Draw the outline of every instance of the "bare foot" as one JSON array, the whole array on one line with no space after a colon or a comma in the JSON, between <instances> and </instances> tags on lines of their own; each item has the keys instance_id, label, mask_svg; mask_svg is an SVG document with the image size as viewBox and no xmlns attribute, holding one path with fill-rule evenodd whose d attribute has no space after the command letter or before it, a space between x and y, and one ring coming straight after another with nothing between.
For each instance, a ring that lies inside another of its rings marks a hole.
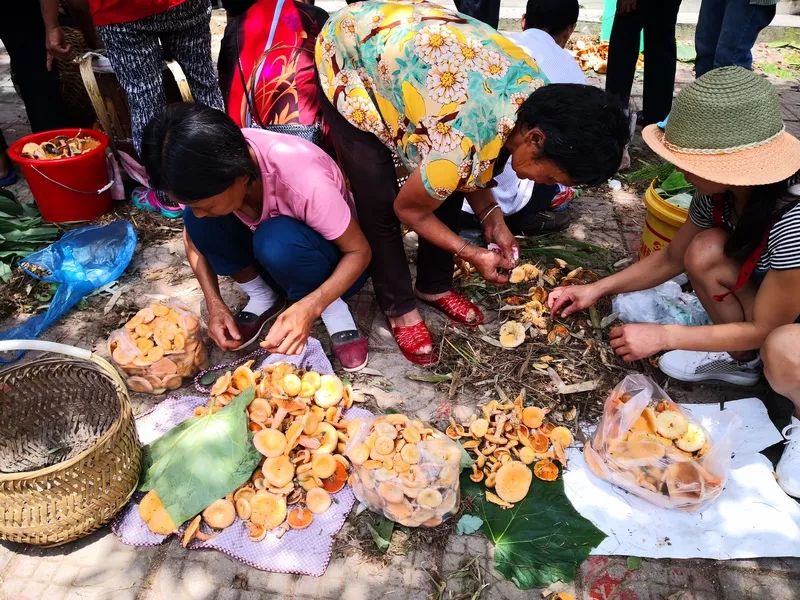
<instances>
[{"instance_id":1,"label":"bare foot","mask_svg":"<svg viewBox=\"0 0 800 600\"><path fill-rule=\"evenodd\" d=\"M400 316L392 317L387 317L391 327L408 327L413 326L423 321L421 314L417 309L413 310ZM420 354L429 354L433 349L431 345L425 345L420 347L417 353Z\"/></svg>"}]
</instances>

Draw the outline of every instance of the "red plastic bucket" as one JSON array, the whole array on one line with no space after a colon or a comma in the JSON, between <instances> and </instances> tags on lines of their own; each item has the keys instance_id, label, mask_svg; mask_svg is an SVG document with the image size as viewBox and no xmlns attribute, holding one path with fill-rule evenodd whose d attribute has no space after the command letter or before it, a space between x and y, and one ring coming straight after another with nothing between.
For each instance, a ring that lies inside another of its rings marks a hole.
<instances>
[{"instance_id":1,"label":"red plastic bucket","mask_svg":"<svg viewBox=\"0 0 800 600\"><path fill-rule=\"evenodd\" d=\"M109 176L106 158L106 151L109 142L108 137L99 131L88 129L59 129L28 135L18 140L8 148L8 155L21 169L44 220L51 222L90 221L111 210L112 206L111 189L113 182ZM25 158L21 155L23 146L28 142L42 143L60 135L71 137L79 134L100 140L100 145L88 153L73 157L49 160Z\"/></svg>"}]
</instances>

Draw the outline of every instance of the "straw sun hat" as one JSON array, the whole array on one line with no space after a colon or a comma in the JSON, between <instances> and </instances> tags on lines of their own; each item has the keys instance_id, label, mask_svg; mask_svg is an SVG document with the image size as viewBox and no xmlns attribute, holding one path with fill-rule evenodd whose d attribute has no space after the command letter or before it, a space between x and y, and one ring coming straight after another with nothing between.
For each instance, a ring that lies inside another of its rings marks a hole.
<instances>
[{"instance_id":1,"label":"straw sun hat","mask_svg":"<svg viewBox=\"0 0 800 600\"><path fill-rule=\"evenodd\" d=\"M764 185L788 179L800 169L800 141L785 131L778 96L772 85L760 76L741 67L723 67L709 72L690 84L678 94L665 127L650 125L642 131L643 138L653 151L676 166L709 181L729 185Z\"/></svg>"}]
</instances>

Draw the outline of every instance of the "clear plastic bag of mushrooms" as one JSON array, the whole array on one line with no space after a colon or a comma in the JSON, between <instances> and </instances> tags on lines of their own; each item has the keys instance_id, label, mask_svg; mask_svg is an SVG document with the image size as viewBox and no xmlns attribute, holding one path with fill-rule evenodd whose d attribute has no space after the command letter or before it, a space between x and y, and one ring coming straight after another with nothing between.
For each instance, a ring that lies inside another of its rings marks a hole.
<instances>
[{"instance_id":1,"label":"clear plastic bag of mushrooms","mask_svg":"<svg viewBox=\"0 0 800 600\"><path fill-rule=\"evenodd\" d=\"M142 309L121 328L113 332L108 339L108 351L114 364L126 378L126 385L131 391L155 394L160 394L180 387L184 378L193 376L200 370L208 366L207 350L200 334L199 320L187 309L177 304L152 304Z\"/></svg>"},{"instance_id":2,"label":"clear plastic bag of mushrooms","mask_svg":"<svg viewBox=\"0 0 800 600\"><path fill-rule=\"evenodd\" d=\"M459 479L461 452L458 444L427 424L400 414L390 414L367 419L355 419L350 426L351 435L344 454L352 463L350 483L357 498L371 509L402 525L414 527L435 527L451 516L459 506Z\"/></svg>"}]
</instances>

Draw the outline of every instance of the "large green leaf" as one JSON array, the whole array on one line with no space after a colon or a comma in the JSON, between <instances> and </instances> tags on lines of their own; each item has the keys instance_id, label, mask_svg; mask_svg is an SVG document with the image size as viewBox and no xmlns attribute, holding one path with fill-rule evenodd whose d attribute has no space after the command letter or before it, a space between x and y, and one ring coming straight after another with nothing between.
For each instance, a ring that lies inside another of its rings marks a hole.
<instances>
[{"instance_id":1,"label":"large green leaf","mask_svg":"<svg viewBox=\"0 0 800 600\"><path fill-rule=\"evenodd\" d=\"M668 195L672 195L685 192L693 189L691 184L686 180L684 175L680 171L675 170L666 178L662 181L659 187L665 191Z\"/></svg>"},{"instance_id":2,"label":"large green leaf","mask_svg":"<svg viewBox=\"0 0 800 600\"><path fill-rule=\"evenodd\" d=\"M254 390L250 388L240 394L227 406L215 413L200 417L191 417L144 448L144 463L140 490L155 490L174 522L180 524L201 512L214 501L232 492L248 480L262 458L252 443L251 434L248 430L245 409L254 397Z\"/></svg>"},{"instance_id":3,"label":"large green leaf","mask_svg":"<svg viewBox=\"0 0 800 600\"><path fill-rule=\"evenodd\" d=\"M466 473L461 476L461 490L468 506L473 505L470 511L483 519L482 530L495 546L495 568L521 589L544 588L558 581L568 582L574 579L577 567L586 559L590 551L607 536L576 511L565 494L562 478L552 482L545 482L535 478L525 499L510 509L504 509L485 500L484 487L471 481Z\"/></svg>"}]
</instances>

